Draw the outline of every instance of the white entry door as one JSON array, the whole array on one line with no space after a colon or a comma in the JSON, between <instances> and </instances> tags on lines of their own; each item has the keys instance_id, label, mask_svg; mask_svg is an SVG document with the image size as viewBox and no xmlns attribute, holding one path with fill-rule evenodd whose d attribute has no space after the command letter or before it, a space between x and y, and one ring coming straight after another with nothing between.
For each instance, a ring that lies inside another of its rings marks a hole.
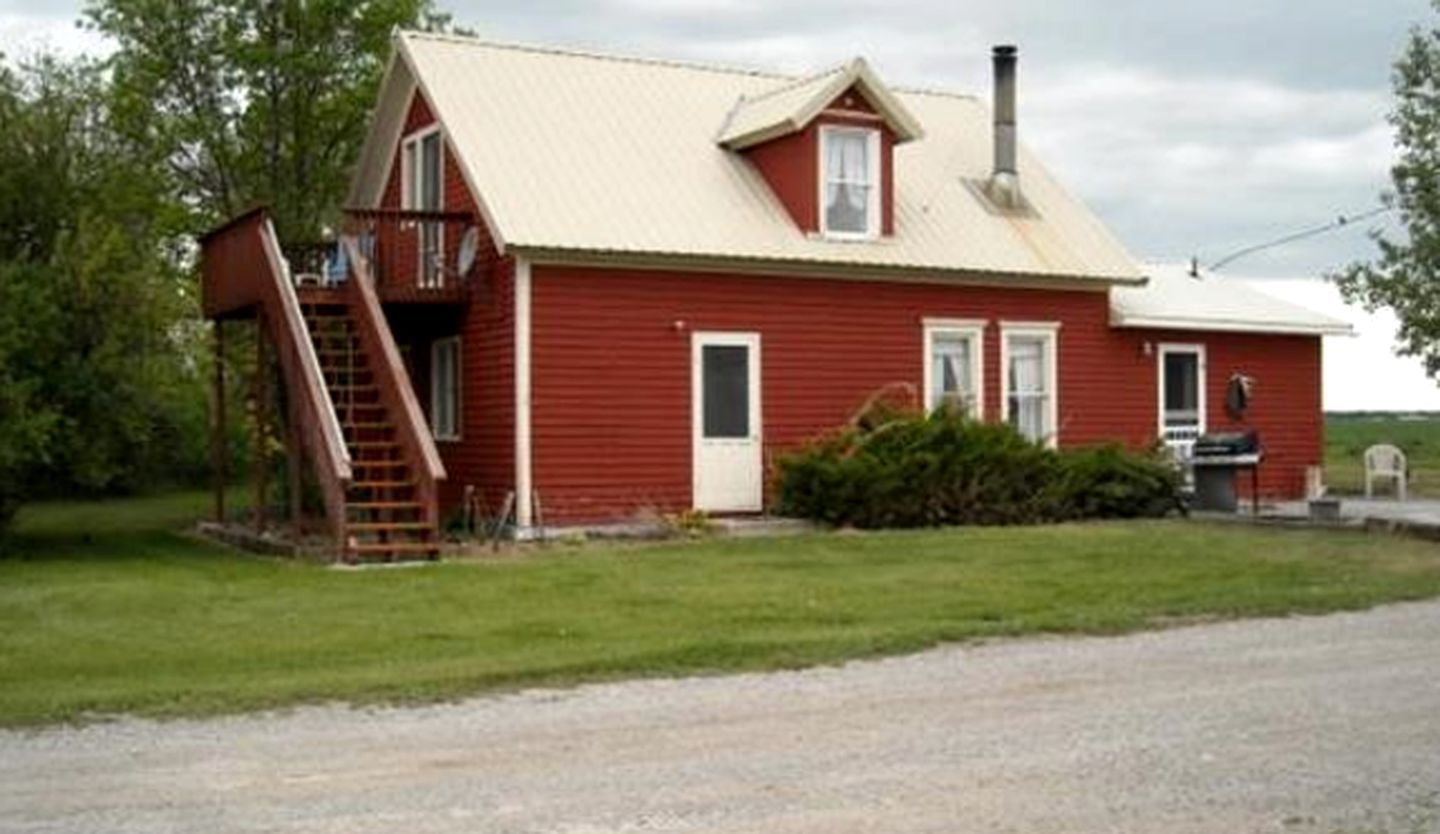
<instances>
[{"instance_id":1,"label":"white entry door","mask_svg":"<svg viewBox=\"0 0 1440 834\"><path fill-rule=\"evenodd\" d=\"M760 335L753 333L695 332L692 337L693 502L696 509L724 512L751 512L763 509L763 475L760 415Z\"/></svg>"}]
</instances>

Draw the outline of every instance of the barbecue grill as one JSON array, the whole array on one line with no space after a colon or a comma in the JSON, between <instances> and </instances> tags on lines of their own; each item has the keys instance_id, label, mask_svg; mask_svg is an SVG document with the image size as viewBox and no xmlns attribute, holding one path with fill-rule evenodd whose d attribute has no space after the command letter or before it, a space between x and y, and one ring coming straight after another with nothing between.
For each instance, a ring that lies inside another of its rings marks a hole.
<instances>
[{"instance_id":1,"label":"barbecue grill","mask_svg":"<svg viewBox=\"0 0 1440 834\"><path fill-rule=\"evenodd\" d=\"M1256 430L1238 432L1224 432L1201 435L1194 441L1190 462L1193 468L1195 489L1194 506L1198 509L1234 512L1239 505L1235 487L1235 475L1241 470L1248 469L1251 477L1252 512L1258 515L1258 468L1264 456Z\"/></svg>"}]
</instances>

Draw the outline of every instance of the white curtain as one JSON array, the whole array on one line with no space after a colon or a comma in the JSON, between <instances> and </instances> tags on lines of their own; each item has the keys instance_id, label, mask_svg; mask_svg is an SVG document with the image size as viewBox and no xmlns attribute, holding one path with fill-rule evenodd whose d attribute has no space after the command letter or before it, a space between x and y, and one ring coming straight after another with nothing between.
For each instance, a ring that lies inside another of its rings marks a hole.
<instances>
[{"instance_id":1,"label":"white curtain","mask_svg":"<svg viewBox=\"0 0 1440 834\"><path fill-rule=\"evenodd\" d=\"M967 409L973 409L975 402L975 386L972 378L971 345L968 337L938 334L933 337L932 368L932 387L929 405L934 408L947 401L958 402Z\"/></svg>"},{"instance_id":2,"label":"white curtain","mask_svg":"<svg viewBox=\"0 0 1440 834\"><path fill-rule=\"evenodd\" d=\"M868 137L862 133L835 132L826 135L826 207L828 227L841 231L865 231L869 184Z\"/></svg>"},{"instance_id":3,"label":"white curtain","mask_svg":"<svg viewBox=\"0 0 1440 834\"><path fill-rule=\"evenodd\" d=\"M1044 341L1039 339L1017 338L1011 341L1009 347L1009 364L1010 422L1019 432L1032 440L1040 441L1050 433L1047 421L1048 377L1045 366Z\"/></svg>"}]
</instances>

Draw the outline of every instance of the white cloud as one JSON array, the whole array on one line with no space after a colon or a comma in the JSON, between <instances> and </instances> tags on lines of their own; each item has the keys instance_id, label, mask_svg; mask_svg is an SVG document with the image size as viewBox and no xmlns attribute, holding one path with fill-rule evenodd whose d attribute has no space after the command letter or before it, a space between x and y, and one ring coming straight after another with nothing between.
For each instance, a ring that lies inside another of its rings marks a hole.
<instances>
[{"instance_id":1,"label":"white cloud","mask_svg":"<svg viewBox=\"0 0 1440 834\"><path fill-rule=\"evenodd\" d=\"M95 32L78 28L72 15L35 14L16 12L0 12L0 53L14 59L23 59L44 52L55 52L62 55L73 56L84 54L103 55L111 50L104 38Z\"/></svg>"}]
</instances>

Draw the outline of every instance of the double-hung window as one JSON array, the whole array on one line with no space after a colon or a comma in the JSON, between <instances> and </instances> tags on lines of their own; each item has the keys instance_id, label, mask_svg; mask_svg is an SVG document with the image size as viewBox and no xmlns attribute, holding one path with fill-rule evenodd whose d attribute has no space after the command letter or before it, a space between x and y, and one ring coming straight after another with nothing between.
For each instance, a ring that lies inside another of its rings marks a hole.
<instances>
[{"instance_id":1,"label":"double-hung window","mask_svg":"<svg viewBox=\"0 0 1440 834\"><path fill-rule=\"evenodd\" d=\"M872 129L830 126L823 126L820 131L821 145L821 232L827 236L842 238L867 238L877 236L880 219L880 149L879 132Z\"/></svg>"},{"instance_id":2,"label":"double-hung window","mask_svg":"<svg viewBox=\"0 0 1440 834\"><path fill-rule=\"evenodd\" d=\"M431 404L430 415L432 434L438 440L459 440L460 433L460 337L451 337L431 342L430 393Z\"/></svg>"},{"instance_id":3,"label":"double-hung window","mask_svg":"<svg viewBox=\"0 0 1440 834\"><path fill-rule=\"evenodd\" d=\"M1049 323L1037 324L1001 323L1003 409L1005 420L1031 441L1052 446L1057 444L1057 347L1058 325Z\"/></svg>"},{"instance_id":4,"label":"double-hung window","mask_svg":"<svg viewBox=\"0 0 1440 834\"><path fill-rule=\"evenodd\" d=\"M924 388L927 408L932 410L948 404L979 420L983 414L983 321L926 319L924 323Z\"/></svg>"},{"instance_id":5,"label":"double-hung window","mask_svg":"<svg viewBox=\"0 0 1440 834\"><path fill-rule=\"evenodd\" d=\"M413 211L438 212L443 208L443 136L437 125L406 137L402 144L402 208ZM418 259L417 282L422 287L431 288L443 285L443 223L439 221L421 220L416 222Z\"/></svg>"}]
</instances>

